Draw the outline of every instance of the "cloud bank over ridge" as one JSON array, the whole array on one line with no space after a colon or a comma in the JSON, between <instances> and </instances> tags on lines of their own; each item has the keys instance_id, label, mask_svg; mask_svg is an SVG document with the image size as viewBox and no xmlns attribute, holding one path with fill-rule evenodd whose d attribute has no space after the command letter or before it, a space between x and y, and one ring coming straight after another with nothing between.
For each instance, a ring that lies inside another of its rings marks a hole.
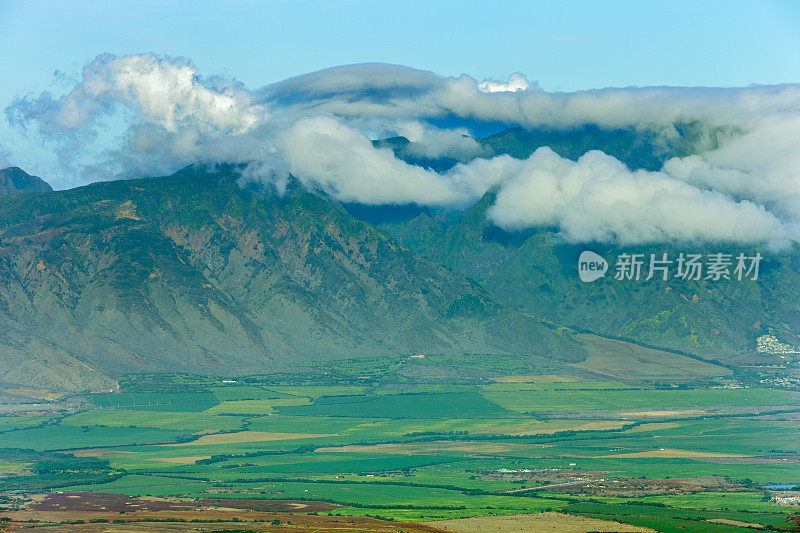
<instances>
[{"instance_id":1,"label":"cloud bank over ridge","mask_svg":"<svg viewBox=\"0 0 800 533\"><path fill-rule=\"evenodd\" d=\"M374 205L411 203L463 208L496 185L498 198L488 213L494 223L508 230L554 226L567 242L595 241L624 244L685 241L728 242L781 246L800 239L800 84L726 89L658 87L592 90L574 93L549 93L517 72L506 81L479 81L467 75L449 78L411 68L380 64L364 64L326 69L251 91L235 81L201 75L190 61L148 54L126 56L100 55L86 66L75 86L64 95L29 95L10 104L5 113L10 123L42 137L56 148L62 165L85 178L165 174L192 162L244 164L247 178L283 185L289 172L307 187L321 190L340 200ZM574 162L542 147L524 161L507 156L488 157L471 128L486 125L565 130L591 124L602 128L653 131L667 144L678 136L680 123L699 123L710 132L721 127L730 133L721 145L699 143L693 155L668 159L659 171L633 170L603 152L588 152ZM401 161L390 149L374 146L371 139L401 134L412 141L409 154L425 158L451 157L463 161L444 173Z\"/></svg>"}]
</instances>

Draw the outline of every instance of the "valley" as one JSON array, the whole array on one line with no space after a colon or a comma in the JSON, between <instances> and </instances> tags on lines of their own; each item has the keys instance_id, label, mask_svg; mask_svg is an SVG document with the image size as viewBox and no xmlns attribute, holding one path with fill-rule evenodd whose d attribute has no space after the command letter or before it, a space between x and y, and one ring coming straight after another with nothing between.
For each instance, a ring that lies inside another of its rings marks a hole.
<instances>
[{"instance_id":1,"label":"valley","mask_svg":"<svg viewBox=\"0 0 800 533\"><path fill-rule=\"evenodd\" d=\"M471 206L449 209L402 205L375 207L342 202L291 177L284 190L246 180L241 165L194 165L164 177L110 181L52 193L41 180L14 169L14 188L0 203L0 531L100 532L193 531L348 531L423 532L524 531L739 532L754 530L797 531L800 526L800 368L798 359L800 247L766 252L761 278L746 281L673 278L625 284L608 277L584 284L577 276L576 261L584 247L566 242L549 228L504 231L489 221L498 190L491 188ZM540 146L551 145L566 157L578 157L589 144L615 154L636 169L656 169L666 156L643 131L526 131L513 128L478 141L487 153L525 157ZM445 170L458 160L414 160L415 147L405 138L374 142L415 164ZM647 244L638 249L592 244L610 262L625 252L678 255L680 243ZM681 154L706 133L684 124L669 153ZM724 243L695 250L706 254L741 251Z\"/></svg>"},{"instance_id":2,"label":"valley","mask_svg":"<svg viewBox=\"0 0 800 533\"><path fill-rule=\"evenodd\" d=\"M796 531L800 507L791 505L792 491L770 490L767 485L796 482L800 474L800 391L759 387L755 382L728 388L722 384L747 374L722 372L714 365L699 366L679 380L623 377L615 379L568 365L546 371L511 357L460 358L407 356L384 359L349 359L300 372L260 374L224 378L194 374L132 374L119 381L119 392L69 395L37 402L35 410L0 417L0 481L2 530L19 532L34 524L37 531L303 531L479 531L493 523L507 531L554 523L564 530L623 531L741 532L753 529Z\"/></svg>"}]
</instances>

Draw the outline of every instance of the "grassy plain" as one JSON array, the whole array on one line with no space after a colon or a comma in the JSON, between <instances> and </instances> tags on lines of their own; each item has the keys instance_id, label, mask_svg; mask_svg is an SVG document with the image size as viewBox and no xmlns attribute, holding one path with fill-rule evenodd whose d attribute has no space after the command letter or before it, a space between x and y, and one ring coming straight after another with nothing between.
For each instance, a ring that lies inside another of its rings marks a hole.
<instances>
[{"instance_id":1,"label":"grassy plain","mask_svg":"<svg viewBox=\"0 0 800 533\"><path fill-rule=\"evenodd\" d=\"M468 383L421 383L374 381L359 386L314 380L303 385L295 374L285 382L258 377L228 384L203 376L173 376L187 392L171 393L165 377L134 376L119 393L89 395L83 412L0 418L0 479L5 487L34 487L160 498L262 500L322 500L339 505L320 514L425 522L499 516L510 518L440 523L466 531L485 520L508 527L540 521L600 520L597 531L615 521L632 531L639 527L668 531L746 531L754 524L788 532L793 526L787 519L796 509L777 505L763 484L797 482L800 477L800 422L795 415L800 408L796 393L762 388L712 388L703 383L664 388L645 382L602 381L545 373L539 377L523 365L505 362L516 374Z\"/></svg>"}]
</instances>

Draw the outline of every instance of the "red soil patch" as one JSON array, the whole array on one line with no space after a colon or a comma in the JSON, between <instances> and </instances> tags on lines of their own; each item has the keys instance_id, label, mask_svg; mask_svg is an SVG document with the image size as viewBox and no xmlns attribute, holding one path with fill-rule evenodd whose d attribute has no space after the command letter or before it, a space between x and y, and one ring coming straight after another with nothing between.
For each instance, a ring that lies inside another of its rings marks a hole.
<instances>
[{"instance_id":1,"label":"red soil patch","mask_svg":"<svg viewBox=\"0 0 800 533\"><path fill-rule=\"evenodd\" d=\"M123 494L80 492L50 493L41 501L31 504L29 508L36 511L88 511L92 512L177 511L193 510L199 507L198 503L153 499L135 499Z\"/></svg>"},{"instance_id":2,"label":"red soil patch","mask_svg":"<svg viewBox=\"0 0 800 533\"><path fill-rule=\"evenodd\" d=\"M222 498L220 499L201 499L197 502L204 507L213 507L235 509L243 509L264 512L298 512L302 513L328 511L342 506L336 504L320 501L286 500L258 499L234 499Z\"/></svg>"}]
</instances>

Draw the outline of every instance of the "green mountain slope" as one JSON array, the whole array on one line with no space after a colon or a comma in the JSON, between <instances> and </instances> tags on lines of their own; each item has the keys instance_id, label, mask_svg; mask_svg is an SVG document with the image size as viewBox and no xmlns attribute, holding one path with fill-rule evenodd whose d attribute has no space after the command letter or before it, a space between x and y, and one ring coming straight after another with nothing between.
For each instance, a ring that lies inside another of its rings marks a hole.
<instances>
[{"instance_id":1,"label":"green mountain slope","mask_svg":"<svg viewBox=\"0 0 800 533\"><path fill-rule=\"evenodd\" d=\"M479 140L493 155L506 154L516 158L527 158L538 148L547 146L562 157L575 160L588 151L599 150L622 161L631 169L659 170L666 159L673 157L680 157L703 151L717 148L731 131L725 128L716 127L710 128L696 122L674 124L670 131L647 129L604 129L594 125L586 125L579 128L563 130L552 129L536 130L526 130L517 126Z\"/></svg>"},{"instance_id":2,"label":"green mountain slope","mask_svg":"<svg viewBox=\"0 0 800 533\"><path fill-rule=\"evenodd\" d=\"M800 296L793 287L800 286L800 251L797 247L782 253L766 255L759 282L696 282L679 280L640 282L614 281L610 272L603 280L590 284L581 283L577 275L577 261L581 250L588 249L602 253L613 266L618 253L667 253L674 259L679 253L756 252L752 250L690 244L662 247L644 246L624 251L600 245L572 246L559 243L547 229L505 233L486 218L486 211L494 203L495 193L490 191L472 207L459 215L438 216L422 211L401 219L374 220L376 224L413 250L477 281L490 291L495 299L525 312L579 329L668 349L685 351L704 356L726 359L754 351L757 336L773 331L800 332ZM707 131L695 125L679 126L680 135L667 144L658 144L652 134L627 131L604 131L593 128L563 132L543 131L531 132L515 128L480 141L497 153L507 153L515 157L526 157L540 146L549 145L564 157L577 158L588 150L599 149L617 157L633 168L658 168L666 156L685 154L699 145L714 146L725 132Z\"/></svg>"},{"instance_id":3,"label":"green mountain slope","mask_svg":"<svg viewBox=\"0 0 800 533\"><path fill-rule=\"evenodd\" d=\"M574 328L663 348L684 351L704 356L725 359L755 350L756 337L774 331L800 332L800 296L793 287L800 286L800 251L796 248L780 253L764 253L759 281L686 281L679 279L640 281L615 280L611 271L601 280L588 284L579 281L577 269L578 257L584 249L601 253L613 268L619 253L645 254L644 279L651 252L659 257L666 252L673 261L680 252L706 254L721 252L735 255L742 252L752 256L756 250L703 245L645 246L628 249L617 249L596 244L578 246L561 243L547 230L508 233L492 225L485 216L485 210L493 203L493 193L489 192L454 225L440 225L424 212L406 223L385 224L381 226L410 248L479 282L491 292L494 299L531 314Z\"/></svg>"},{"instance_id":4,"label":"green mountain slope","mask_svg":"<svg viewBox=\"0 0 800 533\"><path fill-rule=\"evenodd\" d=\"M718 148L727 138L736 133L732 128L710 127L697 122L675 123L671 128L633 128L605 129L590 123L581 127L565 129L545 129L527 130L521 127L512 127L486 137L475 139L483 148L483 153L477 153L466 159L451 157L429 158L416 155L412 148L416 145L404 137L392 137L373 141L373 146L391 149L398 158L406 162L439 171L448 170L460 162L466 162L477 157L488 158L499 155L508 155L520 159L528 158L539 147L548 147L562 157L575 160L590 150L599 150L622 161L631 169L659 170L669 157L681 157Z\"/></svg>"},{"instance_id":5,"label":"green mountain slope","mask_svg":"<svg viewBox=\"0 0 800 533\"><path fill-rule=\"evenodd\" d=\"M582 283L577 276L578 256L582 250L599 248L557 245L547 234L539 234L528 239L503 266L485 282L498 299L537 315L544 316L571 326L608 336L630 339L643 344L684 351L711 358L726 359L755 351L756 338L772 330L795 331L800 330L800 299L792 287L800 283L798 250L769 256L762 262L760 280L687 281L675 278L645 281L646 269L641 281L614 280L612 271L602 279L590 284ZM665 252L674 260L682 251L704 254L722 252L734 254L741 252L751 255L755 251L705 246L686 249L679 247L643 247L627 250L599 249L612 267L619 253L643 253L648 261L651 253L659 257Z\"/></svg>"},{"instance_id":6,"label":"green mountain slope","mask_svg":"<svg viewBox=\"0 0 800 533\"><path fill-rule=\"evenodd\" d=\"M585 351L565 334L497 302L476 283L404 248L377 229L318 196L293 187L284 197L240 187L233 169L188 168L171 177L101 183L53 194L6 197L0 200L0 377L7 382L69 387L107 388L112 377L131 371L159 372L256 373L313 360L411 353L530 354L563 360L581 360Z\"/></svg>"}]
</instances>

